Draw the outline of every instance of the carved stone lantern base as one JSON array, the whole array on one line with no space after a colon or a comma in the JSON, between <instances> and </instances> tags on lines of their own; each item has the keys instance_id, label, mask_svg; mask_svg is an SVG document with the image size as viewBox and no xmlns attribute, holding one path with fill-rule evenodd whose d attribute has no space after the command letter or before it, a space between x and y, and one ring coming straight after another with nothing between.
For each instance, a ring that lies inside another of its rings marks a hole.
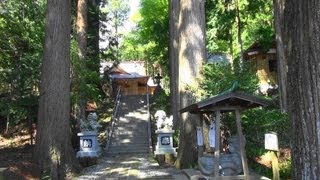
<instances>
[{"instance_id":1,"label":"carved stone lantern base","mask_svg":"<svg viewBox=\"0 0 320 180\"><path fill-rule=\"evenodd\" d=\"M89 166L97 163L97 159L99 155L100 151L100 150L97 138L98 134L96 131L85 131L77 134L80 138L80 151L77 152L76 156L79 160L80 163L84 166Z\"/></svg>"},{"instance_id":2,"label":"carved stone lantern base","mask_svg":"<svg viewBox=\"0 0 320 180\"><path fill-rule=\"evenodd\" d=\"M172 136L174 132L173 130L169 130L164 129L160 130L156 130L157 138L157 144L154 153L156 155L172 154L176 157L177 155L176 148L173 148L173 140Z\"/></svg>"}]
</instances>

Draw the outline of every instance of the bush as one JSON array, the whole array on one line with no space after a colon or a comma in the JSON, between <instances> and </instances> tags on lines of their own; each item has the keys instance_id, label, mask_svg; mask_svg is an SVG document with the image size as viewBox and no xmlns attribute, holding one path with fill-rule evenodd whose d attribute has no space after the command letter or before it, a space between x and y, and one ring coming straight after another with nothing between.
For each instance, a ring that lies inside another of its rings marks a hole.
<instances>
[{"instance_id":1,"label":"bush","mask_svg":"<svg viewBox=\"0 0 320 180\"><path fill-rule=\"evenodd\" d=\"M255 73L251 68L249 64L243 64L241 71L236 65L232 65L227 63L217 63L215 64L205 64L201 72L202 72L203 78L200 83L203 90L203 98L212 96L220 93L229 89L232 85L235 80L239 83L239 90L249 93L253 93L257 91L258 87L258 79Z\"/></svg>"},{"instance_id":2,"label":"bush","mask_svg":"<svg viewBox=\"0 0 320 180\"><path fill-rule=\"evenodd\" d=\"M287 114L282 113L276 109L264 109L257 108L251 109L246 111L242 113L242 125L244 129L244 133L247 137L246 138L248 142L263 147L264 143L264 134L270 132L277 132L279 139L279 146L285 147L289 147L289 123Z\"/></svg>"},{"instance_id":3,"label":"bush","mask_svg":"<svg viewBox=\"0 0 320 180\"><path fill-rule=\"evenodd\" d=\"M261 109L258 108L254 109L248 110L242 114L242 124L244 129L244 133L246 137L246 144L247 156L250 161L251 159L250 167L259 173L265 176L272 177L272 170L255 162L255 158L265 155L267 151L264 147L264 134L270 132L276 132L278 136L279 146L281 148L288 149L289 145L289 120L287 114L282 113L276 109ZM291 172L291 156L281 155L279 163L280 173L281 178L290 178Z\"/></svg>"}]
</instances>

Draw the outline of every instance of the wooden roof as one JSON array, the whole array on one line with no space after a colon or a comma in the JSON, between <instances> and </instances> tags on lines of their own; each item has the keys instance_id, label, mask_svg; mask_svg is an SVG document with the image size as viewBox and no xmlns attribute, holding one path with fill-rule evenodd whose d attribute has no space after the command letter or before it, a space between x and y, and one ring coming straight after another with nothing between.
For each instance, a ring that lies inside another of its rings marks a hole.
<instances>
[{"instance_id":1,"label":"wooden roof","mask_svg":"<svg viewBox=\"0 0 320 180\"><path fill-rule=\"evenodd\" d=\"M236 109L248 109L268 105L268 100L252 95L243 92L237 91L226 91L226 92L219 94L215 96L190 105L180 110L181 113L188 112L195 114L197 113L208 112L213 112L216 110L220 110L224 112L232 111Z\"/></svg>"},{"instance_id":2,"label":"wooden roof","mask_svg":"<svg viewBox=\"0 0 320 180\"><path fill-rule=\"evenodd\" d=\"M127 72L121 67L117 64L113 64L111 68L109 69L108 73L111 74L131 74Z\"/></svg>"}]
</instances>

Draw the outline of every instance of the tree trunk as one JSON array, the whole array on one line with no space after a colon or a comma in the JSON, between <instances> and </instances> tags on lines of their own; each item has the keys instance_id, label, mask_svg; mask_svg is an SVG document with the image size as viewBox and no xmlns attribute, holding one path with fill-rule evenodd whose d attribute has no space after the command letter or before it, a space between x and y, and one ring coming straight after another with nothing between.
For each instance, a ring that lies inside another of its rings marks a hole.
<instances>
[{"instance_id":1,"label":"tree trunk","mask_svg":"<svg viewBox=\"0 0 320 180\"><path fill-rule=\"evenodd\" d=\"M286 37L285 41L286 55L288 62L288 107L289 117L291 121L291 139L293 167L293 175L292 179L318 179L320 172L320 88L319 84L320 80L320 20L320 1L316 0L299 0L295 1L287 0L285 3L285 9L284 20L286 27Z\"/></svg>"},{"instance_id":2,"label":"tree trunk","mask_svg":"<svg viewBox=\"0 0 320 180\"><path fill-rule=\"evenodd\" d=\"M242 33L242 26L240 14L239 8L239 4L238 0L235 0L236 12L236 16L237 28L238 42L240 49L240 56L239 61L241 65L243 62L243 43L241 35Z\"/></svg>"},{"instance_id":3,"label":"tree trunk","mask_svg":"<svg viewBox=\"0 0 320 180\"><path fill-rule=\"evenodd\" d=\"M171 113L173 116L173 123L174 129L177 129L179 125L178 122L180 115L179 110L181 109L179 101L179 93L178 89L179 81L179 61L178 57L179 55L178 51L179 37L179 31L178 27L179 17L179 1L175 0L170 0L169 3L169 52L170 74L170 95Z\"/></svg>"},{"instance_id":4,"label":"tree trunk","mask_svg":"<svg viewBox=\"0 0 320 180\"><path fill-rule=\"evenodd\" d=\"M280 108L282 112L287 112L287 96L286 92L287 80L287 61L285 57L283 39L283 30L284 32L283 22L284 4L284 0L273 0L274 8L274 21L276 34L277 52L277 60L278 64L277 69L278 73L278 82L279 88L278 86Z\"/></svg>"},{"instance_id":5,"label":"tree trunk","mask_svg":"<svg viewBox=\"0 0 320 180\"><path fill-rule=\"evenodd\" d=\"M88 25L87 18L87 0L78 0L77 9L77 22L76 20L77 32L78 50L78 54L80 59L84 60L86 56L87 44L87 27L88 29L87 23Z\"/></svg>"},{"instance_id":6,"label":"tree trunk","mask_svg":"<svg viewBox=\"0 0 320 180\"><path fill-rule=\"evenodd\" d=\"M200 71L202 67L202 63L205 62L206 57L205 44L205 12L204 5L205 1L201 0L180 0L179 30L179 82L180 104L182 108L194 103L195 97L194 90L198 89L197 79L200 75ZM176 167L181 168L187 168L193 163L197 162L196 128L195 124L199 117L198 115L192 115L188 113L181 114L180 123L180 131L179 150L176 163Z\"/></svg>"},{"instance_id":7,"label":"tree trunk","mask_svg":"<svg viewBox=\"0 0 320 180\"><path fill-rule=\"evenodd\" d=\"M77 14L76 27L77 33L78 51L79 63L81 67L80 71L83 71L86 67L86 62L85 64L86 59L87 47L87 30L88 26L87 17L87 0L78 0L77 9ZM85 118L85 114L86 96L84 92L86 92L81 88L79 88L79 95L78 104L76 104L76 119L80 119L84 120ZM85 83L85 78L83 74L84 73L80 73L80 83L79 87L86 87L81 85L81 84Z\"/></svg>"},{"instance_id":8,"label":"tree trunk","mask_svg":"<svg viewBox=\"0 0 320 180\"><path fill-rule=\"evenodd\" d=\"M47 0L46 24L45 37L44 54L41 75L40 98L39 102L37 136L34 157L35 162L41 167L43 173L50 174L52 179L64 179L67 173L76 171L79 167L78 163L76 159L74 150L72 149L69 124L70 114L70 26L71 6L70 1L60 0Z\"/></svg>"}]
</instances>

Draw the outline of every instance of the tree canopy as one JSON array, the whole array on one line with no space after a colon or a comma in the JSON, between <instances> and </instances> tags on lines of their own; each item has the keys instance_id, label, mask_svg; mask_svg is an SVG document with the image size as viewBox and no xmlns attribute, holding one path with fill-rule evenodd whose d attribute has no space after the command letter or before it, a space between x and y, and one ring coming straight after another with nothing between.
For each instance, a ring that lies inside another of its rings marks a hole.
<instances>
[{"instance_id":1,"label":"tree canopy","mask_svg":"<svg viewBox=\"0 0 320 180\"><path fill-rule=\"evenodd\" d=\"M12 0L0 2L0 85L0 115L6 117L7 117L7 123L17 123L25 119L35 119L37 103L38 90L41 61L43 49L44 33L44 21L45 1L41 0L37 1L29 0L23 1Z\"/></svg>"}]
</instances>

